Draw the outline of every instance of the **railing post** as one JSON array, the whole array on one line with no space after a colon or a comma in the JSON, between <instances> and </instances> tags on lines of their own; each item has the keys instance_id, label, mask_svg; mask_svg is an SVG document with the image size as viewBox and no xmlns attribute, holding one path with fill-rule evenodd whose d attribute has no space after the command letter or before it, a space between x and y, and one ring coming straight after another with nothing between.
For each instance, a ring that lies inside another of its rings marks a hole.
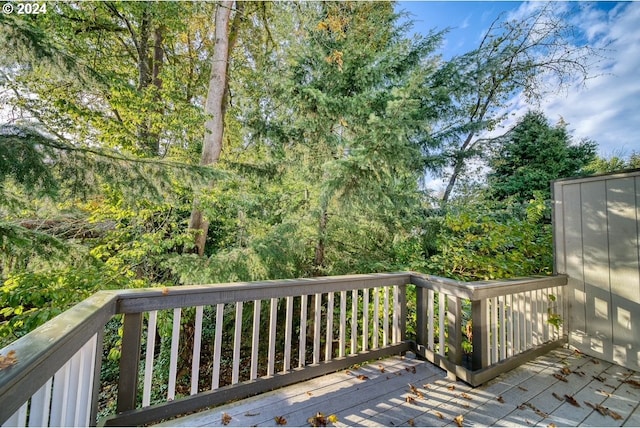
<instances>
[{"instance_id":1,"label":"railing post","mask_svg":"<svg viewBox=\"0 0 640 428\"><path fill-rule=\"evenodd\" d=\"M136 405L138 377L138 371L141 352L140 348L141 342L142 318L142 313L128 313L124 315L124 322L119 371L117 406L117 413L135 409Z\"/></svg>"},{"instance_id":2,"label":"railing post","mask_svg":"<svg viewBox=\"0 0 640 428\"><path fill-rule=\"evenodd\" d=\"M428 338L427 323L428 299L428 290L422 287L416 287L416 345L418 351L425 349Z\"/></svg>"},{"instance_id":3,"label":"railing post","mask_svg":"<svg viewBox=\"0 0 640 428\"><path fill-rule=\"evenodd\" d=\"M472 301L472 343L473 347L472 358L472 370L479 370L488 366L488 337L489 327L487 321L487 300L484 299Z\"/></svg>"}]
</instances>

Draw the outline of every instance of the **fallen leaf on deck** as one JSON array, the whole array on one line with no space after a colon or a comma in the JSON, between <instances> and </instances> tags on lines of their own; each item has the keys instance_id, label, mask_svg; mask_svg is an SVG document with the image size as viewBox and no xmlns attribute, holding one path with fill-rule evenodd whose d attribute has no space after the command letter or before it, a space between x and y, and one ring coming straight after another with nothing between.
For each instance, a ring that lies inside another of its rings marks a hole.
<instances>
[{"instance_id":1,"label":"fallen leaf on deck","mask_svg":"<svg viewBox=\"0 0 640 428\"><path fill-rule=\"evenodd\" d=\"M577 374L578 376L583 377L586 375L584 371L574 371L573 373Z\"/></svg>"},{"instance_id":2,"label":"fallen leaf on deck","mask_svg":"<svg viewBox=\"0 0 640 428\"><path fill-rule=\"evenodd\" d=\"M597 392L608 397L611 397L612 394L609 392L599 389L598 388Z\"/></svg>"},{"instance_id":3,"label":"fallen leaf on deck","mask_svg":"<svg viewBox=\"0 0 640 428\"><path fill-rule=\"evenodd\" d=\"M518 388L523 391L528 391L528 389L519 385L518 384Z\"/></svg>"},{"instance_id":4,"label":"fallen leaf on deck","mask_svg":"<svg viewBox=\"0 0 640 428\"><path fill-rule=\"evenodd\" d=\"M555 392L552 392L552 396L555 398L560 401L564 401L564 398L559 395Z\"/></svg>"},{"instance_id":5,"label":"fallen leaf on deck","mask_svg":"<svg viewBox=\"0 0 640 428\"><path fill-rule=\"evenodd\" d=\"M505 403L505 402L502 396L498 396L497 398L496 396L496 400L501 403Z\"/></svg>"},{"instance_id":6,"label":"fallen leaf on deck","mask_svg":"<svg viewBox=\"0 0 640 428\"><path fill-rule=\"evenodd\" d=\"M358 374L357 379L361 380L365 380L370 379L365 375L361 375L363 374L359 375Z\"/></svg>"},{"instance_id":7,"label":"fallen leaf on deck","mask_svg":"<svg viewBox=\"0 0 640 428\"><path fill-rule=\"evenodd\" d=\"M415 403L415 399L413 397L409 396L408 395L405 399L406 402L410 404L414 404Z\"/></svg>"},{"instance_id":8,"label":"fallen leaf on deck","mask_svg":"<svg viewBox=\"0 0 640 428\"><path fill-rule=\"evenodd\" d=\"M312 396L313 395L312 392L309 391L305 393L309 396Z\"/></svg>"},{"instance_id":9,"label":"fallen leaf on deck","mask_svg":"<svg viewBox=\"0 0 640 428\"><path fill-rule=\"evenodd\" d=\"M169 288L165 287L162 290L162 294L164 295L168 295L169 293Z\"/></svg>"},{"instance_id":10,"label":"fallen leaf on deck","mask_svg":"<svg viewBox=\"0 0 640 428\"><path fill-rule=\"evenodd\" d=\"M615 420L620 420L624 418L619 414L609 409L606 410L608 410L608 414Z\"/></svg>"},{"instance_id":11,"label":"fallen leaf on deck","mask_svg":"<svg viewBox=\"0 0 640 428\"><path fill-rule=\"evenodd\" d=\"M232 418L228 413L223 413L221 418L221 422L223 425L227 425L231 422Z\"/></svg>"},{"instance_id":12,"label":"fallen leaf on deck","mask_svg":"<svg viewBox=\"0 0 640 428\"><path fill-rule=\"evenodd\" d=\"M353 374L350 370L346 370L345 373L348 375L352 375Z\"/></svg>"},{"instance_id":13,"label":"fallen leaf on deck","mask_svg":"<svg viewBox=\"0 0 640 428\"><path fill-rule=\"evenodd\" d=\"M430 388L430 384L423 384L423 388L428 389Z\"/></svg>"},{"instance_id":14,"label":"fallen leaf on deck","mask_svg":"<svg viewBox=\"0 0 640 428\"><path fill-rule=\"evenodd\" d=\"M455 390L455 385L450 385L449 384L448 389L452 391Z\"/></svg>"},{"instance_id":15,"label":"fallen leaf on deck","mask_svg":"<svg viewBox=\"0 0 640 428\"><path fill-rule=\"evenodd\" d=\"M332 414L327 417L328 422L335 424L338 420L337 416L334 414Z\"/></svg>"},{"instance_id":16,"label":"fallen leaf on deck","mask_svg":"<svg viewBox=\"0 0 640 428\"><path fill-rule=\"evenodd\" d=\"M286 425L287 423L287 419L282 416L275 416L274 419L277 425Z\"/></svg>"},{"instance_id":17,"label":"fallen leaf on deck","mask_svg":"<svg viewBox=\"0 0 640 428\"><path fill-rule=\"evenodd\" d=\"M554 373L553 376L557 379L561 381L569 383L565 376L562 375L557 373Z\"/></svg>"},{"instance_id":18,"label":"fallen leaf on deck","mask_svg":"<svg viewBox=\"0 0 640 428\"><path fill-rule=\"evenodd\" d=\"M629 380L622 381L635 387L636 388L640 388L640 382L637 381L633 379L629 379Z\"/></svg>"},{"instance_id":19,"label":"fallen leaf on deck","mask_svg":"<svg viewBox=\"0 0 640 428\"><path fill-rule=\"evenodd\" d=\"M408 425L408 426L413 427L415 427L415 424L414 419L410 419L407 421Z\"/></svg>"},{"instance_id":20,"label":"fallen leaf on deck","mask_svg":"<svg viewBox=\"0 0 640 428\"><path fill-rule=\"evenodd\" d=\"M458 427L462 427L463 425L464 418L463 415L460 415L454 418L454 422L456 423Z\"/></svg>"},{"instance_id":21,"label":"fallen leaf on deck","mask_svg":"<svg viewBox=\"0 0 640 428\"><path fill-rule=\"evenodd\" d=\"M566 394L564 396L567 402L576 407L581 407L581 406L574 397Z\"/></svg>"},{"instance_id":22,"label":"fallen leaf on deck","mask_svg":"<svg viewBox=\"0 0 640 428\"><path fill-rule=\"evenodd\" d=\"M553 423L551 423L546 427L551 428L556 428L556 425Z\"/></svg>"},{"instance_id":23,"label":"fallen leaf on deck","mask_svg":"<svg viewBox=\"0 0 640 428\"><path fill-rule=\"evenodd\" d=\"M473 398L469 395L468 394L463 392L463 393L460 395L464 398L468 400L472 400Z\"/></svg>"},{"instance_id":24,"label":"fallen leaf on deck","mask_svg":"<svg viewBox=\"0 0 640 428\"><path fill-rule=\"evenodd\" d=\"M604 383L606 379L601 376L592 376L592 378L599 381Z\"/></svg>"},{"instance_id":25,"label":"fallen leaf on deck","mask_svg":"<svg viewBox=\"0 0 640 428\"><path fill-rule=\"evenodd\" d=\"M385 373L385 369L384 366L380 365L379 366L379 370L381 373Z\"/></svg>"},{"instance_id":26,"label":"fallen leaf on deck","mask_svg":"<svg viewBox=\"0 0 640 428\"><path fill-rule=\"evenodd\" d=\"M360 364L354 364L353 367L355 369L359 369L361 367Z\"/></svg>"},{"instance_id":27,"label":"fallen leaf on deck","mask_svg":"<svg viewBox=\"0 0 640 428\"><path fill-rule=\"evenodd\" d=\"M322 413L318 412L314 417L308 418L307 422L313 427L326 427L327 423L327 419L326 418Z\"/></svg>"},{"instance_id":28,"label":"fallen leaf on deck","mask_svg":"<svg viewBox=\"0 0 640 428\"><path fill-rule=\"evenodd\" d=\"M434 414L440 419L444 419L444 418L443 414L437 411L434 411Z\"/></svg>"},{"instance_id":29,"label":"fallen leaf on deck","mask_svg":"<svg viewBox=\"0 0 640 428\"><path fill-rule=\"evenodd\" d=\"M593 404L589 402L585 401L585 404L595 410L599 412L601 415L606 416L608 413L608 409L604 407L599 404Z\"/></svg>"},{"instance_id":30,"label":"fallen leaf on deck","mask_svg":"<svg viewBox=\"0 0 640 428\"><path fill-rule=\"evenodd\" d=\"M569 368L565 367L564 366L561 370L562 374L567 375L571 374L572 372Z\"/></svg>"},{"instance_id":31,"label":"fallen leaf on deck","mask_svg":"<svg viewBox=\"0 0 640 428\"><path fill-rule=\"evenodd\" d=\"M16 364L17 363L16 352L15 350L11 350L6 354L8 355L4 356L0 354L0 370L7 368Z\"/></svg>"}]
</instances>

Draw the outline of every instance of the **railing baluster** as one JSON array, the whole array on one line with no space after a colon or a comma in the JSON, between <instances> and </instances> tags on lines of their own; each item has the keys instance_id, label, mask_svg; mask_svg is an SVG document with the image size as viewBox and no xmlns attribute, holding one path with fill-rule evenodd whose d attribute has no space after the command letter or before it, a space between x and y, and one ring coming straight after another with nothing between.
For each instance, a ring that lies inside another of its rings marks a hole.
<instances>
[{"instance_id":1,"label":"railing baluster","mask_svg":"<svg viewBox=\"0 0 640 428\"><path fill-rule=\"evenodd\" d=\"M389 291L388 286L384 286L383 289L384 297L383 295L384 300L383 327L383 346L387 346L389 343L389 336L388 332L389 328Z\"/></svg>"},{"instance_id":2,"label":"railing baluster","mask_svg":"<svg viewBox=\"0 0 640 428\"><path fill-rule=\"evenodd\" d=\"M277 316L278 298L271 298L270 305L269 333L269 337L268 344L269 344L268 357L267 376L273 376L275 372L276 343L277 323Z\"/></svg>"},{"instance_id":3,"label":"railing baluster","mask_svg":"<svg viewBox=\"0 0 640 428\"><path fill-rule=\"evenodd\" d=\"M300 328L299 353L299 367L304 367L306 364L306 340L307 318L307 313L308 295L302 295L301 298Z\"/></svg>"},{"instance_id":4,"label":"railing baluster","mask_svg":"<svg viewBox=\"0 0 640 428\"><path fill-rule=\"evenodd\" d=\"M284 357L283 366L283 372L288 372L291 368L291 359L292 337L292 326L294 301L292 296L287 296L286 299L285 331Z\"/></svg>"},{"instance_id":5,"label":"railing baluster","mask_svg":"<svg viewBox=\"0 0 640 428\"><path fill-rule=\"evenodd\" d=\"M357 353L357 320L358 320L357 316L358 312L358 290L354 289L352 292L352 306L351 329L351 354L354 355Z\"/></svg>"},{"instance_id":6,"label":"railing baluster","mask_svg":"<svg viewBox=\"0 0 640 428\"><path fill-rule=\"evenodd\" d=\"M347 291L340 291L340 316L339 339L339 357L344 357L346 348L346 325L347 327L346 319L347 297Z\"/></svg>"},{"instance_id":7,"label":"railing baluster","mask_svg":"<svg viewBox=\"0 0 640 428\"><path fill-rule=\"evenodd\" d=\"M92 394L95 369L95 356L97 340L97 333L83 346L79 352L80 356L80 362L79 387L75 407L76 405L75 419L74 426L89 426L90 422L91 410L90 406L83 405L86 403L91 403L91 398Z\"/></svg>"},{"instance_id":8,"label":"railing baluster","mask_svg":"<svg viewBox=\"0 0 640 428\"><path fill-rule=\"evenodd\" d=\"M325 361L331 361L333 352L333 319L334 297L334 292L328 292L327 307L326 332L325 357Z\"/></svg>"},{"instance_id":9,"label":"railing baluster","mask_svg":"<svg viewBox=\"0 0 640 428\"><path fill-rule=\"evenodd\" d=\"M181 319L181 309L176 307L173 311L173 319L171 343L170 356L169 378L168 382L167 399L170 401L175 399L177 371L178 357Z\"/></svg>"},{"instance_id":10,"label":"railing baluster","mask_svg":"<svg viewBox=\"0 0 640 428\"><path fill-rule=\"evenodd\" d=\"M198 387L199 381L200 361L201 347L202 333L203 311L204 310L203 306L197 306L196 311L194 331L191 377L191 385L190 394L193 395L197 394L199 389Z\"/></svg>"},{"instance_id":11,"label":"railing baluster","mask_svg":"<svg viewBox=\"0 0 640 428\"><path fill-rule=\"evenodd\" d=\"M243 302L236 302L235 320L234 327L233 357L232 370L232 375L231 384L237 384L239 381L239 370L240 362L241 354L240 356L242 333L242 326Z\"/></svg>"},{"instance_id":12,"label":"railing baluster","mask_svg":"<svg viewBox=\"0 0 640 428\"><path fill-rule=\"evenodd\" d=\"M505 307L505 296L499 296L498 301L499 306L500 330L500 360L506 359L507 355L507 320L505 316L506 312Z\"/></svg>"},{"instance_id":13,"label":"railing baluster","mask_svg":"<svg viewBox=\"0 0 640 428\"><path fill-rule=\"evenodd\" d=\"M212 390L218 389L220 385L220 366L221 358L222 336L224 325L224 303L220 303L216 305L215 331L214 336L214 354L213 358L212 381Z\"/></svg>"},{"instance_id":14,"label":"railing baluster","mask_svg":"<svg viewBox=\"0 0 640 428\"><path fill-rule=\"evenodd\" d=\"M2 427L26 427L27 411L28 403L25 403L8 419L3 423Z\"/></svg>"},{"instance_id":15,"label":"railing baluster","mask_svg":"<svg viewBox=\"0 0 640 428\"><path fill-rule=\"evenodd\" d=\"M434 307L435 295L433 290L428 290L427 295L427 311L428 315L427 319L428 331L428 337L427 348L433 352L435 348L434 343L435 319L435 312Z\"/></svg>"},{"instance_id":16,"label":"railing baluster","mask_svg":"<svg viewBox=\"0 0 640 428\"><path fill-rule=\"evenodd\" d=\"M401 341L400 326L400 319L402 311L402 304L401 300L399 296L399 286L393 286L393 314L392 318L393 322L392 335L392 340L394 344Z\"/></svg>"},{"instance_id":17,"label":"railing baluster","mask_svg":"<svg viewBox=\"0 0 640 428\"><path fill-rule=\"evenodd\" d=\"M69 369L70 371L69 363L67 363L57 371L55 375L54 374L51 412L49 426L68 426L66 419L66 403L68 399L68 387Z\"/></svg>"},{"instance_id":18,"label":"railing baluster","mask_svg":"<svg viewBox=\"0 0 640 428\"><path fill-rule=\"evenodd\" d=\"M445 319L446 307L445 309L446 296L443 292L438 294L439 312L439 336L438 353L443 356L445 355Z\"/></svg>"},{"instance_id":19,"label":"railing baluster","mask_svg":"<svg viewBox=\"0 0 640 428\"><path fill-rule=\"evenodd\" d=\"M514 355L514 323L513 298L514 298L513 294L507 295L507 308L508 330L508 343L507 350L508 348L507 356L510 357Z\"/></svg>"},{"instance_id":20,"label":"railing baluster","mask_svg":"<svg viewBox=\"0 0 640 428\"><path fill-rule=\"evenodd\" d=\"M32 397L29 409L29 419L28 423L29 427L40 427L49 426L49 420L51 397L51 392L53 380L49 379ZM24 426L24 424L17 424L14 426ZM11 426L10 424L2 426Z\"/></svg>"},{"instance_id":21,"label":"railing baluster","mask_svg":"<svg viewBox=\"0 0 640 428\"><path fill-rule=\"evenodd\" d=\"M313 364L318 364L320 360L321 319L321 314L322 294L318 293L319 294L315 294L314 301L314 326L313 349Z\"/></svg>"},{"instance_id":22,"label":"railing baluster","mask_svg":"<svg viewBox=\"0 0 640 428\"><path fill-rule=\"evenodd\" d=\"M374 315L373 326L373 349L379 349L379 324L380 320L379 313L379 287L375 287L373 290L374 301L373 305L374 305L373 317Z\"/></svg>"},{"instance_id":23,"label":"railing baluster","mask_svg":"<svg viewBox=\"0 0 640 428\"><path fill-rule=\"evenodd\" d=\"M362 306L363 306L362 329L362 351L367 351L369 348L368 343L369 339L368 335L369 327L369 289L365 288L363 291L363 301Z\"/></svg>"},{"instance_id":24,"label":"railing baluster","mask_svg":"<svg viewBox=\"0 0 640 428\"><path fill-rule=\"evenodd\" d=\"M490 326L491 334L491 357L490 364L495 364L498 360L498 339L499 335L498 330L499 326L498 322L498 310L497 297L493 297L490 301L490 310L491 322Z\"/></svg>"},{"instance_id":25,"label":"railing baluster","mask_svg":"<svg viewBox=\"0 0 640 428\"><path fill-rule=\"evenodd\" d=\"M145 368L143 384L143 389L142 406L145 407L150 405L151 390L152 384L155 348L156 331L157 327L157 311L150 311L148 317L147 338L145 358Z\"/></svg>"},{"instance_id":26,"label":"railing baluster","mask_svg":"<svg viewBox=\"0 0 640 428\"><path fill-rule=\"evenodd\" d=\"M252 340L251 365L250 372L250 380L254 380L257 379L258 366L259 348L260 319L261 305L261 300L254 300L253 309L253 317Z\"/></svg>"}]
</instances>

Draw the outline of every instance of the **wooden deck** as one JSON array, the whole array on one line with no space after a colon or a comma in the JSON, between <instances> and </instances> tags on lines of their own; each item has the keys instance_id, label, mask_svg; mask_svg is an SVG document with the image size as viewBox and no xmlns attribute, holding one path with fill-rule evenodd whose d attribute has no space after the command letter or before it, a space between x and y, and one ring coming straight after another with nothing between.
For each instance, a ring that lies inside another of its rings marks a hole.
<instances>
[{"instance_id":1,"label":"wooden deck","mask_svg":"<svg viewBox=\"0 0 640 428\"><path fill-rule=\"evenodd\" d=\"M502 375L487 384L473 388L464 383L448 381L442 370L427 362L417 360L411 356L390 358L318 378L257 396L166 422L163 426L223 426L225 421L227 426L278 426L276 419L287 426L310 426L310 419L319 413L335 422L327 421L327 426L457 426L456 418L464 426L640 426L640 373L590 357L568 349L558 349Z\"/></svg>"}]
</instances>

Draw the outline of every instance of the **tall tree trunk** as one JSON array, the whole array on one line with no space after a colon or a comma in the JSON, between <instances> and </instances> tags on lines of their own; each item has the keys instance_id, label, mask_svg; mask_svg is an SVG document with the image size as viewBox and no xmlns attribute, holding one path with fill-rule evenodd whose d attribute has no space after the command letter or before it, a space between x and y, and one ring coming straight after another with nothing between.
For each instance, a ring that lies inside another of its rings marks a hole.
<instances>
[{"instance_id":1,"label":"tall tree trunk","mask_svg":"<svg viewBox=\"0 0 640 428\"><path fill-rule=\"evenodd\" d=\"M224 116L226 100L228 62L230 46L229 32L230 28L230 15L235 1L222 1L217 4L214 19L215 24L214 43L214 52L212 60L212 67L205 107L206 121L200 165L211 165L217 161L222 149L224 126ZM205 244L208 232L209 222L204 216L196 198L189 222L189 228L197 232L195 242L197 252L200 256L204 255Z\"/></svg>"}]
</instances>

